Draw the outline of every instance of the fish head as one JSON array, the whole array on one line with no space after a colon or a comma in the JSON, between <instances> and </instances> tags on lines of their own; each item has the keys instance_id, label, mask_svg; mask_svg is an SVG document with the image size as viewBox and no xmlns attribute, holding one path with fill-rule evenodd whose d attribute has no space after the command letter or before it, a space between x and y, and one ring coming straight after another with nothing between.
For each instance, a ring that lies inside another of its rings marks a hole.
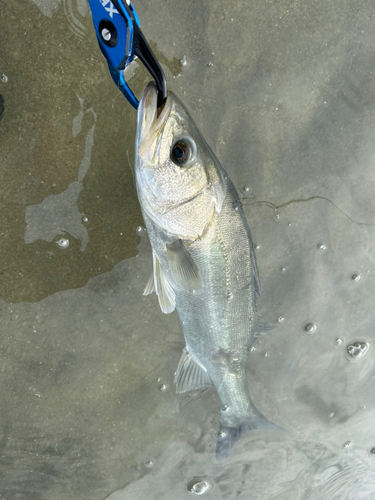
<instances>
[{"instance_id":1,"label":"fish head","mask_svg":"<svg viewBox=\"0 0 375 500\"><path fill-rule=\"evenodd\" d=\"M138 110L137 121L135 172L138 195L143 211L163 230L184 240L194 240L203 236L212 223L216 214L220 213L226 192L223 169L198 129L186 108L176 95L170 91L163 107L157 109L157 90L155 84L152 82L147 85L140 102Z\"/></svg>"}]
</instances>

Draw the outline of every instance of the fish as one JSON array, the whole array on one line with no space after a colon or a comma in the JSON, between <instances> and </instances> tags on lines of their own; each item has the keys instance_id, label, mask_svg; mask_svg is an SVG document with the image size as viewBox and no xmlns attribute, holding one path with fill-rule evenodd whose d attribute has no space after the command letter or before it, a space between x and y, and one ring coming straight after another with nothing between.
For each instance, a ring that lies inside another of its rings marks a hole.
<instances>
[{"instance_id":1,"label":"fish","mask_svg":"<svg viewBox=\"0 0 375 500\"><path fill-rule=\"evenodd\" d=\"M282 429L264 416L252 402L249 391L248 368L249 349L259 336L271 330L273 326L265 322L257 313L256 300L260 293L259 274L251 234L239 196L230 178L205 140L184 104L173 92L169 92L164 106L157 109L157 88L151 81L144 90L137 113L137 128L135 144L135 176L137 192L146 228L152 248L153 270L144 290L144 296L156 291L162 312L168 314L176 309L181 323L186 344L177 368L174 381L177 393L208 388L214 386L221 400L221 417L216 446L216 459L220 462L227 458L236 442L249 430L263 428L277 430Z\"/></svg>"}]
</instances>

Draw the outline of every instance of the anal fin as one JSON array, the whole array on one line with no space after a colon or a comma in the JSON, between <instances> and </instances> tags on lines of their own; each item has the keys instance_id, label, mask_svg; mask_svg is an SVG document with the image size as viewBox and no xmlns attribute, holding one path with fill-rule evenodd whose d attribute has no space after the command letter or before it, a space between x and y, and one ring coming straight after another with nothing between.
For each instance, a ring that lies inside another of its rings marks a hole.
<instances>
[{"instance_id":1,"label":"anal fin","mask_svg":"<svg viewBox=\"0 0 375 500\"><path fill-rule=\"evenodd\" d=\"M196 361L189 353L185 347L179 362L174 380L174 384L176 385L176 392L181 393L193 390L205 389L206 388L212 386L212 382L205 368Z\"/></svg>"}]
</instances>

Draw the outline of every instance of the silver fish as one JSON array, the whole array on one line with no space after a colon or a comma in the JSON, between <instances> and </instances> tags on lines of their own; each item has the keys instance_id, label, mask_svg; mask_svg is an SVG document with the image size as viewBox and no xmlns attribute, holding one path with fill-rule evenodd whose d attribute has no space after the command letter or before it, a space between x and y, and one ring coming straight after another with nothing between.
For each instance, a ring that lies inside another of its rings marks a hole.
<instances>
[{"instance_id":1,"label":"silver fish","mask_svg":"<svg viewBox=\"0 0 375 500\"><path fill-rule=\"evenodd\" d=\"M229 177L209 147L183 104L173 93L169 93L166 103L160 111L157 107L157 89L151 82L145 89L138 109L135 170L137 191L145 223L153 250L153 272L143 295L156 291L162 312L167 313L177 310L183 329L186 345L179 363L174 381L178 393L214 386L221 400L221 419L216 448L216 459L221 461L228 456L235 442L248 430L260 428L281 430L257 410L250 397L248 385L248 350L259 335L267 332L272 328L257 315L255 301L260 292L258 271L250 231L237 193Z\"/></svg>"}]
</instances>

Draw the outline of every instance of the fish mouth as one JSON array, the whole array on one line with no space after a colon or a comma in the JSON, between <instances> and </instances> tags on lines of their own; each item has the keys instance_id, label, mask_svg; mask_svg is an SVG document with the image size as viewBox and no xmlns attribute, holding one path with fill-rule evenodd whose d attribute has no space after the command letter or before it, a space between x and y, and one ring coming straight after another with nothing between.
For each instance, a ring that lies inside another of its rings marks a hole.
<instances>
[{"instance_id":1,"label":"fish mouth","mask_svg":"<svg viewBox=\"0 0 375 500\"><path fill-rule=\"evenodd\" d=\"M168 93L166 102L159 108L157 107L158 93L156 85L153 81L146 86L139 104L137 115L136 149L141 157L149 147L154 137L155 132L159 130L164 124L170 113L172 97L170 93Z\"/></svg>"}]
</instances>

